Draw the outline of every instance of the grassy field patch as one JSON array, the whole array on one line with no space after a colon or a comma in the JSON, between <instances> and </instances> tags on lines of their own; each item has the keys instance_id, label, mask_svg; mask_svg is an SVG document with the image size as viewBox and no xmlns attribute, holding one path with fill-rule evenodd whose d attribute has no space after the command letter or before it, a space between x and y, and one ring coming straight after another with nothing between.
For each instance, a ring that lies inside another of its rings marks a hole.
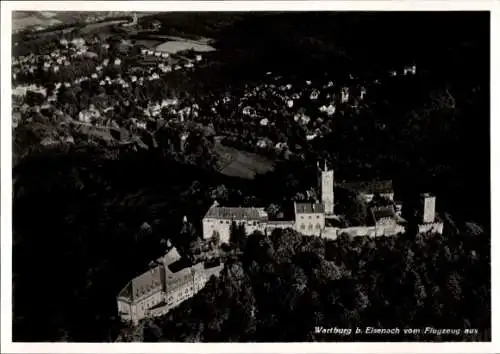
<instances>
[{"instance_id":1,"label":"grassy field patch","mask_svg":"<svg viewBox=\"0 0 500 354\"><path fill-rule=\"evenodd\" d=\"M217 143L216 142L215 149L219 155L220 161L220 168L219 170L222 174L233 177L238 177L248 179L253 179L258 174L263 174L273 170L274 162L262 156L256 154L243 151Z\"/></svg>"}]
</instances>

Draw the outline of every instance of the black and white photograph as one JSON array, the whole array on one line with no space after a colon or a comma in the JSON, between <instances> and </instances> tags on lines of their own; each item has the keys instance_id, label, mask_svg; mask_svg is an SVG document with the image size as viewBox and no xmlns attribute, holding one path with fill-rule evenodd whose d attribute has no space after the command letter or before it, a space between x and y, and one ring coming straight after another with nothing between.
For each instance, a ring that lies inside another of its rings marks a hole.
<instances>
[{"instance_id":1,"label":"black and white photograph","mask_svg":"<svg viewBox=\"0 0 500 354\"><path fill-rule=\"evenodd\" d=\"M241 343L492 342L492 209L490 149L491 85L491 12L487 10L310 10L213 11L208 3L197 11L169 10L168 1L157 2L152 12L136 3L129 11L105 11L96 0L84 10L71 10L71 1L61 1L60 9L48 11L36 0L29 10L11 10L10 44L2 35L2 50L8 45L10 57L1 56L10 78L2 76L2 105L8 98L10 117L2 113L2 141L7 134L12 153L2 155L2 173L12 173L10 195L1 194L11 202L11 276L7 285L12 301L11 332L12 343ZM6 237L2 231L2 269Z\"/></svg>"}]
</instances>

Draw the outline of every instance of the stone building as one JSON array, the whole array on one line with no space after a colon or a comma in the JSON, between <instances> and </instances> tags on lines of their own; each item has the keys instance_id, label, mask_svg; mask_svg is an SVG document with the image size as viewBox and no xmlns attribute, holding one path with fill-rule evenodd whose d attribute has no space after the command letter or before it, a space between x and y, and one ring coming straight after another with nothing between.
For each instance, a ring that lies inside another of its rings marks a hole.
<instances>
[{"instance_id":1,"label":"stone building","mask_svg":"<svg viewBox=\"0 0 500 354\"><path fill-rule=\"evenodd\" d=\"M396 224L396 212L393 206L382 206L380 207L374 207L370 209L371 214L373 218L374 224L377 226L392 226Z\"/></svg>"},{"instance_id":2,"label":"stone building","mask_svg":"<svg viewBox=\"0 0 500 354\"><path fill-rule=\"evenodd\" d=\"M229 243L231 222L244 225L247 235L257 231L268 233L277 228L292 228L305 235L314 236L322 236L334 239L340 234L347 233L356 236L389 236L405 231L405 221L401 216L402 204L394 200L394 192L391 180L359 182L335 182L333 169L328 169L326 162L323 169L318 163L318 173L321 201L305 203L294 202L294 220L288 220L270 221L264 208L245 208L221 207L215 202L210 208L203 219L203 238L207 239L218 233L222 242ZM370 208L373 225L365 225L350 227L326 226L326 221L338 220L334 207L334 186L349 190L362 197L366 203L372 202L376 194L394 203L390 205ZM435 222L435 197L428 194L422 194L422 221L418 228L423 232L431 230L439 233L443 233L443 222Z\"/></svg>"},{"instance_id":3,"label":"stone building","mask_svg":"<svg viewBox=\"0 0 500 354\"><path fill-rule=\"evenodd\" d=\"M295 229L299 232L305 235L320 235L325 226L325 209L323 203L294 203L295 219Z\"/></svg>"},{"instance_id":4,"label":"stone building","mask_svg":"<svg viewBox=\"0 0 500 354\"><path fill-rule=\"evenodd\" d=\"M243 225L247 234L250 234L258 230L264 233L268 219L268 215L263 208L233 207L220 207L217 202L215 202L209 209L203 219L203 238L206 239L213 237L215 233L218 233L222 243L229 243L230 235L231 225L234 221L238 225Z\"/></svg>"},{"instance_id":5,"label":"stone building","mask_svg":"<svg viewBox=\"0 0 500 354\"><path fill-rule=\"evenodd\" d=\"M193 296L203 288L213 274L218 276L223 266L223 265L206 269L204 263L199 263L191 267L185 267L177 270L181 258L174 246L167 254L156 261L156 265L146 272L132 279L120 292L117 298L118 313L122 320L136 324L144 318L164 315L187 299Z\"/></svg>"}]
</instances>

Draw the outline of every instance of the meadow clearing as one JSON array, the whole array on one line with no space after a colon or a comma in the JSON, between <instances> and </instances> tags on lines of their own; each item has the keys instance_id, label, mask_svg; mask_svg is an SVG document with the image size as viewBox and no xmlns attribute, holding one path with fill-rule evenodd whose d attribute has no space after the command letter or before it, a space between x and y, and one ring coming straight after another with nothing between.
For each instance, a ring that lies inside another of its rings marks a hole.
<instances>
[{"instance_id":1,"label":"meadow clearing","mask_svg":"<svg viewBox=\"0 0 500 354\"><path fill-rule=\"evenodd\" d=\"M242 151L232 147L228 147L218 142L215 145L215 150L219 156L220 160L220 167L219 171L223 174L232 177L237 177L247 179L252 179L259 174L264 174L273 170L274 162L262 156L253 153Z\"/></svg>"}]
</instances>

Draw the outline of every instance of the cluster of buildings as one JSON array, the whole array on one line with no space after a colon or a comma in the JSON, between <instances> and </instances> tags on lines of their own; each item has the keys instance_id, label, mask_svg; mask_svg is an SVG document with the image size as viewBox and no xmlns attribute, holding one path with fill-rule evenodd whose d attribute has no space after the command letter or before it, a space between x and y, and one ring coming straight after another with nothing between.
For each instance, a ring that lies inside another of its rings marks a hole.
<instances>
[{"instance_id":1,"label":"cluster of buildings","mask_svg":"<svg viewBox=\"0 0 500 354\"><path fill-rule=\"evenodd\" d=\"M224 207L215 202L208 210L203 219L203 239L209 239L218 236L221 243L229 243L232 223L244 226L247 235L257 231L268 233L275 229L293 229L305 235L335 239L342 234L353 236L391 236L405 231L405 221L401 216L401 204L395 201L391 181L347 183L335 183L333 169L319 168L319 180L321 200L307 203L294 202L294 218L290 220L271 220L263 207ZM169 251L162 257L153 262L149 270L131 280L120 292L117 297L118 312L122 320L136 324L143 318L162 316L202 290L212 275L219 276L223 268L223 264L208 268L205 262L186 267L182 267L182 259L175 247L170 246ZM366 203L370 203L377 196L392 202L382 206L372 206L369 211L373 222L368 225L349 227L333 226L339 217L335 213L335 202L334 189L336 185L356 192ZM432 231L439 233L443 233L443 223L436 220L435 206L436 198L426 193L421 195L422 199L421 220L419 227L420 232Z\"/></svg>"},{"instance_id":2,"label":"cluster of buildings","mask_svg":"<svg viewBox=\"0 0 500 354\"><path fill-rule=\"evenodd\" d=\"M234 223L244 226L248 235L258 230L266 234L277 228L291 228L305 235L335 239L342 234L347 234L351 236L391 236L405 231L406 222L401 216L402 204L394 200L394 192L392 188L392 181L386 181L347 183L335 183L333 169L328 169L325 164L324 170L320 168L319 178L321 195L321 201L309 202L294 202L294 220L271 220L264 208L232 207L224 207L215 202L209 209L203 219L203 236L205 240L217 235L222 242L229 243L231 226ZM373 220L366 225L347 227L339 226L339 216L335 214L334 185L343 188L353 191L363 198L364 202L370 203L377 195L385 199L390 203L369 207L369 217ZM443 223L436 220L435 206L436 200L435 196L426 193L421 195L422 203L420 214L421 221L419 225L419 232L431 231L439 233L443 233Z\"/></svg>"},{"instance_id":3,"label":"cluster of buildings","mask_svg":"<svg viewBox=\"0 0 500 354\"><path fill-rule=\"evenodd\" d=\"M223 268L223 263L209 268L205 263L198 263L192 266L187 267L183 267L181 263L182 259L175 247L171 247L169 251L155 262L149 270L133 279L119 292L117 299L118 313L122 320L136 324L143 318L162 316L185 301L193 296L201 290L212 276L218 276Z\"/></svg>"},{"instance_id":4,"label":"cluster of buildings","mask_svg":"<svg viewBox=\"0 0 500 354\"><path fill-rule=\"evenodd\" d=\"M93 38L76 37L71 39L62 38L58 40L57 47L44 54L33 54L17 57L12 59L13 95L21 100L25 97L28 91L40 93L47 103L58 107L58 94L62 88L78 87L86 81L86 86L94 87L99 86L107 90L112 89L125 92L151 84L158 85L164 79L164 75L177 70L193 68L193 62L198 62L202 60L201 55L196 55L194 59L181 65L170 63L170 54L163 52L152 52L155 57L154 66L133 65L124 70L122 57L117 52L111 57L109 53L110 45ZM162 100L148 100L143 107L138 103L137 96L134 101L139 110L131 121L136 128L146 129L148 119L153 120L159 117L162 109L168 108L171 117L177 116L182 122L187 116L195 118L198 114L199 107L195 105L184 106L175 98L166 98ZM124 101L120 102L119 96L112 95L106 104L94 106L85 107L72 118L83 123L91 123L99 126L109 116L108 112L113 111L115 105L128 106L130 102ZM53 83L46 82L43 86L29 85L23 83L29 80L30 75L35 75L39 69L53 76ZM108 68L119 68L119 74L112 76L110 75ZM150 50L145 49L139 59L148 57ZM97 90L89 93L94 97L101 93ZM47 94L49 86L52 86L51 95ZM99 101L106 97L100 94ZM70 76L67 71L72 71Z\"/></svg>"},{"instance_id":5,"label":"cluster of buildings","mask_svg":"<svg viewBox=\"0 0 500 354\"><path fill-rule=\"evenodd\" d=\"M261 136L247 143L261 149L273 149L279 152L278 144L287 143L283 141L274 141L268 137L273 135L274 127L276 123L272 116L282 117L283 110L289 112L295 123L299 124L306 132L306 139L310 141L329 134L333 128L333 123L336 115L349 110L357 112L367 104L368 91L376 89L376 85L381 84L379 79L363 82L356 77L350 76L350 83L341 84L328 80L310 81L295 83L287 82L280 76L269 72L265 75L271 80L252 87L247 87L244 93L238 96L227 95L220 100L216 100L210 108L213 113L218 114L229 106L233 106L233 102L237 103L239 112L250 125L260 125ZM390 77L405 75L416 75L417 71L416 65L408 65L396 70L391 70L386 74Z\"/></svg>"}]
</instances>

